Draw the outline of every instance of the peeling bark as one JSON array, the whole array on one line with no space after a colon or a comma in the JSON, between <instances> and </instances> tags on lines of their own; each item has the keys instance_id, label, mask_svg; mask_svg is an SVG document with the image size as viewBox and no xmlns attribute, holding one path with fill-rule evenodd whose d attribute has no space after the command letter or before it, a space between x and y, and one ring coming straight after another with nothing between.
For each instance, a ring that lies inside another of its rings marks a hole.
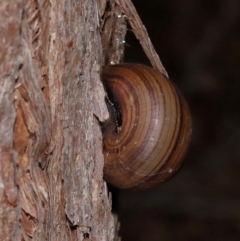
<instances>
[{"instance_id":1,"label":"peeling bark","mask_svg":"<svg viewBox=\"0 0 240 241\"><path fill-rule=\"evenodd\" d=\"M102 137L98 121L102 121L108 118L108 114L104 100L104 92L100 77L102 62L101 19L106 7L106 1L74 0L51 1L47 0L4 0L0 5L0 44L0 78L2 85L0 89L0 218L0 240L118 240L117 230L119 225L116 217L111 212L111 200L103 176Z\"/></svg>"}]
</instances>

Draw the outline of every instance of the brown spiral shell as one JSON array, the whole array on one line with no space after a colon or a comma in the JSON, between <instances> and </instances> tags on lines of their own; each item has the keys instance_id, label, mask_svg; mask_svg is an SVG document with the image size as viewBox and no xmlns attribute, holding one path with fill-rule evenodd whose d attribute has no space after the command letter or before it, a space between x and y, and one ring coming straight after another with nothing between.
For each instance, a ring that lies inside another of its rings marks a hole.
<instances>
[{"instance_id":1,"label":"brown spiral shell","mask_svg":"<svg viewBox=\"0 0 240 241\"><path fill-rule=\"evenodd\" d=\"M142 190L148 189L156 186L172 177L179 168L186 154L189 145L191 134L191 118L187 104L180 93L169 80L156 70L144 65L138 64L122 64L103 67L103 81L109 99L108 104L111 117L109 121L103 128L104 175L105 180L113 186L121 189Z\"/></svg>"}]
</instances>

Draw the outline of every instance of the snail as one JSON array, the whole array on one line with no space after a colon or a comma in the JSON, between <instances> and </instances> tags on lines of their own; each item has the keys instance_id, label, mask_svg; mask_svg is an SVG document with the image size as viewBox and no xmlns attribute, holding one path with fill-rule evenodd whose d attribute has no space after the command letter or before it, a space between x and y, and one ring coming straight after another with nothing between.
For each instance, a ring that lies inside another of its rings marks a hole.
<instances>
[{"instance_id":1,"label":"snail","mask_svg":"<svg viewBox=\"0 0 240 241\"><path fill-rule=\"evenodd\" d=\"M156 186L170 179L179 169L188 149L191 135L191 118L188 105L179 91L166 77L156 70L150 67L139 64L121 64L117 65L110 65L103 68L102 78L107 94L107 104L111 118L102 127L103 132L104 176L105 180L111 185L117 188L136 191L145 190Z\"/></svg>"}]
</instances>

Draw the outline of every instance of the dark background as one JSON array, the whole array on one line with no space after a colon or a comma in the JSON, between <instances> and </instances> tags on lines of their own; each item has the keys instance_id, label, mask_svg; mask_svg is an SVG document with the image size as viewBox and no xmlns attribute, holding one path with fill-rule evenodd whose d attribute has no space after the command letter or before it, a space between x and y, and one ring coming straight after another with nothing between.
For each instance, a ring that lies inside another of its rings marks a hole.
<instances>
[{"instance_id":1,"label":"dark background","mask_svg":"<svg viewBox=\"0 0 240 241\"><path fill-rule=\"evenodd\" d=\"M191 145L183 166L178 174L171 180L158 188L142 193L130 193L120 192L118 199L118 209L121 226L120 233L123 241L196 241L200 240L233 241L240 241L240 101L240 0L134 0L133 2L166 69L171 79L180 89L189 103L193 120L193 133ZM125 62L149 63L141 47L132 33L128 31L125 52Z\"/></svg>"}]
</instances>

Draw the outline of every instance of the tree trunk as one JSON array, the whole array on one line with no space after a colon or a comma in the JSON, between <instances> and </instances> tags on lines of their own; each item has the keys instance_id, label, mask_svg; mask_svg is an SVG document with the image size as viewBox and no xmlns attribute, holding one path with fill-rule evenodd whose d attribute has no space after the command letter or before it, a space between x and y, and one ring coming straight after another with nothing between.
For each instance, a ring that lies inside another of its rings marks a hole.
<instances>
[{"instance_id":1,"label":"tree trunk","mask_svg":"<svg viewBox=\"0 0 240 241\"><path fill-rule=\"evenodd\" d=\"M98 122L106 119L108 115L104 100L104 92L100 77L102 62L105 58L102 54L101 31L102 26L101 20L106 8L106 1L76 0L2 0L0 4L0 77L1 84L0 91L0 240L101 240L118 240L117 232L118 228L117 218L111 213L111 197L103 180L103 162L101 133Z\"/></svg>"}]
</instances>

